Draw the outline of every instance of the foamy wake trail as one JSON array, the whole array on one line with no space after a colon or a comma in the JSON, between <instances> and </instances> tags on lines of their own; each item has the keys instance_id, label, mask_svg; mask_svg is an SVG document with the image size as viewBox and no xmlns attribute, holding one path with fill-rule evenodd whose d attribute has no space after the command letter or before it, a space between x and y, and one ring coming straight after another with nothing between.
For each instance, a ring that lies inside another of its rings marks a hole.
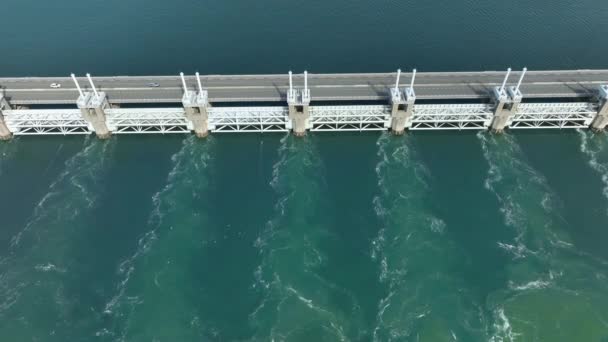
<instances>
[{"instance_id":1,"label":"foamy wake trail","mask_svg":"<svg viewBox=\"0 0 608 342\"><path fill-rule=\"evenodd\" d=\"M188 275L196 265L191 265L195 249L205 245L206 224L207 193L211 179L214 145L213 137L203 141L192 137L186 138L180 150L172 156L172 168L168 176L165 186L152 197L153 208L148 221L149 231L139 238L135 253L121 263L118 268L119 281L116 287L116 293L105 306L104 314L111 317L110 324L97 332L97 336L109 336L118 341L141 340L192 340L201 338L204 328L200 327L200 321L193 304L188 302L189 286Z\"/></svg>"},{"instance_id":2,"label":"foamy wake trail","mask_svg":"<svg viewBox=\"0 0 608 342\"><path fill-rule=\"evenodd\" d=\"M88 138L84 149L66 162L64 170L50 186L48 191L38 203L31 218L22 230L11 239L11 250L18 248L26 234L33 226L40 229L28 238L39 240L43 234L42 230L49 228L39 225L41 221L68 221L79 215L83 210L92 208L100 192L90 190L99 186L99 182L108 163L111 159L111 153L114 149L115 141L94 141L90 142Z\"/></svg>"},{"instance_id":3,"label":"foamy wake trail","mask_svg":"<svg viewBox=\"0 0 608 342\"><path fill-rule=\"evenodd\" d=\"M75 299L65 292L65 284L76 261L69 255L73 243L86 233L86 223L103 189L102 180L112 158L115 140L103 141L86 139L84 149L67 161L64 170L49 187L48 192L38 203L26 225L12 238L8 256L0 265L0 320L7 324L18 326L22 335L34 340L51 331L44 331L44 324L30 331L29 327L55 318L53 329L58 336L69 331L69 321L77 319L70 316L70 309ZM41 312L45 312L51 317L45 317Z\"/></svg>"},{"instance_id":4,"label":"foamy wake trail","mask_svg":"<svg viewBox=\"0 0 608 342\"><path fill-rule=\"evenodd\" d=\"M320 275L319 270L327 263L327 258L319 246L327 234L331 234L327 221L327 211L325 203L325 187L323 166L312 138L299 139L292 136L285 136L281 142L278 161L273 168L273 177L271 184L277 195L274 217L268 222L266 228L255 244L259 251L262 262L256 270L254 288L260 295L261 299L257 307L250 314L250 322L255 328L256 332L253 340L277 341L300 340L314 336L322 340L349 341L347 321L340 313L335 311L330 300L332 293L344 291Z\"/></svg>"},{"instance_id":5,"label":"foamy wake trail","mask_svg":"<svg viewBox=\"0 0 608 342\"><path fill-rule=\"evenodd\" d=\"M558 210L555 206L555 196L549 187L546 180L542 175L529 165L520 147L512 136L508 135L495 136L484 132L479 132L478 136L484 155L489 167L485 185L486 189L495 195L501 206L500 210L502 214L506 225L513 228L514 237L512 241L502 241L497 244L512 254L514 258L537 257L548 257L547 253L551 253L551 247L558 241L569 240L566 235L560 236L556 234L564 234L563 230L551 230L553 226L562 224ZM549 240L547 236L552 236L555 240Z\"/></svg>"},{"instance_id":6,"label":"foamy wake trail","mask_svg":"<svg viewBox=\"0 0 608 342\"><path fill-rule=\"evenodd\" d=\"M494 318L493 331L493 335L490 337L489 342L515 342L520 334L514 333L511 324L502 307L498 307L500 308L495 309L493 313Z\"/></svg>"},{"instance_id":7,"label":"foamy wake trail","mask_svg":"<svg viewBox=\"0 0 608 342\"><path fill-rule=\"evenodd\" d=\"M504 249L506 253L512 256L512 260L507 267L507 283L505 288L490 295L488 299L488 309L493 312L493 323L490 332L492 342L524 340L552 332L548 331L538 332L544 326L543 319L549 319L536 311L544 313L543 308L552 306L554 302L566 299L582 290L593 288L593 273L597 271L593 265L596 261L577 251L571 241L564 221L556 204L555 196L544 177L529 165L520 147L511 135L494 136L482 131L478 135L485 158L489 165L486 188L494 194L500 203L505 224L513 229L513 238L509 241L498 241L498 247ZM578 312L578 303L571 308L574 312ZM565 331L570 329L564 326Z\"/></svg>"},{"instance_id":8,"label":"foamy wake trail","mask_svg":"<svg viewBox=\"0 0 608 342\"><path fill-rule=\"evenodd\" d=\"M467 292L464 280L454 274L454 262L465 259L462 250L446 236L447 225L441 218L434 216L427 205L430 194L430 174L416 154L413 138L409 136L396 138L384 133L377 142L379 162L376 168L379 192L373 203L377 214L383 225L377 237L372 244L372 256L379 264L379 282L385 284L387 295L378 302L376 325L373 334L374 341L434 340L453 341L483 338L485 329L478 306Z\"/></svg>"},{"instance_id":9,"label":"foamy wake trail","mask_svg":"<svg viewBox=\"0 0 608 342\"><path fill-rule=\"evenodd\" d=\"M578 132L581 138L580 149L588 158L588 162L592 169L599 173L604 184L603 193L608 200L608 137L604 134L597 134L588 131L578 130ZM607 209L607 216L608 214L608 207Z\"/></svg>"}]
</instances>

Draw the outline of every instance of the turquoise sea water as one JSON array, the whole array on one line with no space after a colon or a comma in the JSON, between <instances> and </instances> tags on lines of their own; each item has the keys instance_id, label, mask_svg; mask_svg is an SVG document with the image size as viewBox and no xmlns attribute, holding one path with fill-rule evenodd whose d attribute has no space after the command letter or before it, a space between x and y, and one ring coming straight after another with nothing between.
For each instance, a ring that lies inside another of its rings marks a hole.
<instances>
[{"instance_id":1,"label":"turquoise sea water","mask_svg":"<svg viewBox=\"0 0 608 342\"><path fill-rule=\"evenodd\" d=\"M301 139L281 134L213 135L203 141L190 136L115 136L106 142L90 137L22 137L0 144L0 341L596 341L608 342L608 135L581 131L517 131L498 136L485 132L415 132L398 138L385 133L315 133ZM264 73L307 68L312 71L384 71L415 66L422 70L481 70L525 66L537 69L574 68L605 68L602 58L607 52L600 38L608 34L608 5L599 0L507 3L495 1L265 1L63 1L59 3L9 0L3 7L3 24L8 28L0 58L0 76L53 75L87 71L98 74L163 74L199 70L205 73Z\"/></svg>"}]
</instances>

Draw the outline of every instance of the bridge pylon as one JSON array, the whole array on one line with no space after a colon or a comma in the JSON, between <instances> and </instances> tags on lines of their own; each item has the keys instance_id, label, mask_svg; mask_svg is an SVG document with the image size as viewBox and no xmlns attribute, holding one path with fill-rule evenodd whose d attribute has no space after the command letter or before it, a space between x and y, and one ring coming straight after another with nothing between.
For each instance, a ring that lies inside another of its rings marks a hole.
<instances>
[{"instance_id":1,"label":"bridge pylon","mask_svg":"<svg viewBox=\"0 0 608 342\"><path fill-rule=\"evenodd\" d=\"M495 105L494 113L491 124L491 130L495 133L502 133L505 128L509 126L512 116L516 113L520 103L522 102L523 96L520 87L528 68L523 68L520 78L516 86L511 86L506 89L506 85L511 72L511 68L508 68L507 73L501 87L495 87L492 92Z\"/></svg>"},{"instance_id":2,"label":"bridge pylon","mask_svg":"<svg viewBox=\"0 0 608 342\"><path fill-rule=\"evenodd\" d=\"M92 80L91 76L87 72L86 76L92 88L93 92L87 91L83 91L78 82L74 74L70 74L79 92L79 96L77 100L77 105L80 110L83 117L89 124L89 129L92 129L100 139L108 139L111 135L111 131L107 128L105 110L110 108L105 92L98 92Z\"/></svg>"},{"instance_id":3,"label":"bridge pylon","mask_svg":"<svg viewBox=\"0 0 608 342\"><path fill-rule=\"evenodd\" d=\"M196 136L200 138L208 137L208 109L209 105L208 96L208 91L203 89L200 78L200 74L196 71L196 75L198 90L198 92L194 91L188 89L183 73L180 73L184 94L182 98L182 104L184 108L186 116L189 122L188 128L195 132Z\"/></svg>"},{"instance_id":4,"label":"bridge pylon","mask_svg":"<svg viewBox=\"0 0 608 342\"><path fill-rule=\"evenodd\" d=\"M293 87L292 72L289 70L289 88L287 94L287 100L290 120L288 121L287 128L291 128L294 135L297 136L303 136L306 134L306 130L311 127L309 108L311 99L310 90L308 87L308 75L307 71L304 71L304 89L297 89Z\"/></svg>"},{"instance_id":5,"label":"bridge pylon","mask_svg":"<svg viewBox=\"0 0 608 342\"><path fill-rule=\"evenodd\" d=\"M395 86L390 89L391 115L391 121L390 125L392 134L399 135L404 133L405 129L411 127L411 119L413 115L413 111L416 98L414 87L416 73L416 69L413 69L410 87L406 87L403 92L399 88L401 72L398 68Z\"/></svg>"},{"instance_id":6,"label":"bridge pylon","mask_svg":"<svg viewBox=\"0 0 608 342\"><path fill-rule=\"evenodd\" d=\"M10 140L12 137L12 133L8 128L4 120L3 110L10 110L11 108L8 102L1 93L0 96L0 140Z\"/></svg>"},{"instance_id":7,"label":"bridge pylon","mask_svg":"<svg viewBox=\"0 0 608 342\"><path fill-rule=\"evenodd\" d=\"M599 89L599 104L598 111L591 125L592 130L598 132L604 130L608 124L608 85L602 85Z\"/></svg>"}]
</instances>

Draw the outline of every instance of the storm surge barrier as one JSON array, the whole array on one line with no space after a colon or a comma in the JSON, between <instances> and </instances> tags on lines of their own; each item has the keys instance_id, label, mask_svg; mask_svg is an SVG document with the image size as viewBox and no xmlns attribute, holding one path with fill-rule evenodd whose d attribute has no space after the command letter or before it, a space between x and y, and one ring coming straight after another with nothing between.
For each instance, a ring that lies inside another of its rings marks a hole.
<instances>
[{"instance_id":1,"label":"storm surge barrier","mask_svg":"<svg viewBox=\"0 0 608 342\"><path fill-rule=\"evenodd\" d=\"M598 131L604 130L608 122L608 70L526 71L457 72L400 73L334 74L319 74L251 75L235 75L153 76L82 77L0 78L0 139L6 140L15 135L63 135L96 133L99 138L107 138L114 134L146 134L193 133L202 138L210 133L233 132L291 132L299 137L310 131L374 131L391 130L395 135L410 130L490 130L499 133L506 129L589 128Z\"/></svg>"}]
</instances>

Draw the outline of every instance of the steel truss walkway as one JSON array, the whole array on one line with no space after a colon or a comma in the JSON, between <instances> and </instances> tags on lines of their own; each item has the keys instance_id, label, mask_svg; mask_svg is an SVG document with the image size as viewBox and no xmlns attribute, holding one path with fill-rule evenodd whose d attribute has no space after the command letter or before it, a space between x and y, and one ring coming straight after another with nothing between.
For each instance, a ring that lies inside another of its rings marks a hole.
<instances>
[{"instance_id":1,"label":"steel truss walkway","mask_svg":"<svg viewBox=\"0 0 608 342\"><path fill-rule=\"evenodd\" d=\"M591 123L598 110L598 105L591 103L525 103L519 105L516 114L510 118L509 128L516 129L549 128L587 128Z\"/></svg>"},{"instance_id":2,"label":"steel truss walkway","mask_svg":"<svg viewBox=\"0 0 608 342\"><path fill-rule=\"evenodd\" d=\"M108 128L115 134L129 134L133 133L142 134L159 133L163 134L172 133L190 133L190 129L183 108L153 108L131 109L121 108L119 109L105 109Z\"/></svg>"},{"instance_id":3,"label":"steel truss walkway","mask_svg":"<svg viewBox=\"0 0 608 342\"><path fill-rule=\"evenodd\" d=\"M105 109L107 125L113 134L190 133L193 125L186 119L184 108L115 108ZM552 128L588 128L598 111L598 105L593 103L521 103L509 120L508 128L517 129ZM94 130L82 116L79 109L24 109L20 110L4 110L3 115L7 126L14 135L58 135L89 134ZM308 128L312 131L374 131L387 130L391 125L391 106L376 105L354 106L311 106ZM442 105L414 105L413 114L410 120L410 130L463 130L486 129L490 126L493 116L493 106L489 104L444 104ZM267 107L209 107L208 112L208 126L210 132L287 132L291 126L287 107L279 106Z\"/></svg>"},{"instance_id":4,"label":"steel truss walkway","mask_svg":"<svg viewBox=\"0 0 608 342\"><path fill-rule=\"evenodd\" d=\"M287 125L288 119L288 107L211 107L209 110L209 131L214 132L281 132L288 131Z\"/></svg>"},{"instance_id":5,"label":"steel truss walkway","mask_svg":"<svg viewBox=\"0 0 608 342\"><path fill-rule=\"evenodd\" d=\"M3 112L7 127L16 135L60 135L89 134L92 132L78 109L56 109L34 110L26 109L28 110L6 110Z\"/></svg>"},{"instance_id":6,"label":"steel truss walkway","mask_svg":"<svg viewBox=\"0 0 608 342\"><path fill-rule=\"evenodd\" d=\"M491 122L493 114L493 106L485 104L462 104L454 105L447 104L443 105L414 105L414 112L410 129L415 130L458 130L481 129L487 129Z\"/></svg>"},{"instance_id":7,"label":"steel truss walkway","mask_svg":"<svg viewBox=\"0 0 608 342\"><path fill-rule=\"evenodd\" d=\"M310 108L311 112L311 131L369 131L386 130L390 119L390 106L377 105L379 106L314 106Z\"/></svg>"}]
</instances>

